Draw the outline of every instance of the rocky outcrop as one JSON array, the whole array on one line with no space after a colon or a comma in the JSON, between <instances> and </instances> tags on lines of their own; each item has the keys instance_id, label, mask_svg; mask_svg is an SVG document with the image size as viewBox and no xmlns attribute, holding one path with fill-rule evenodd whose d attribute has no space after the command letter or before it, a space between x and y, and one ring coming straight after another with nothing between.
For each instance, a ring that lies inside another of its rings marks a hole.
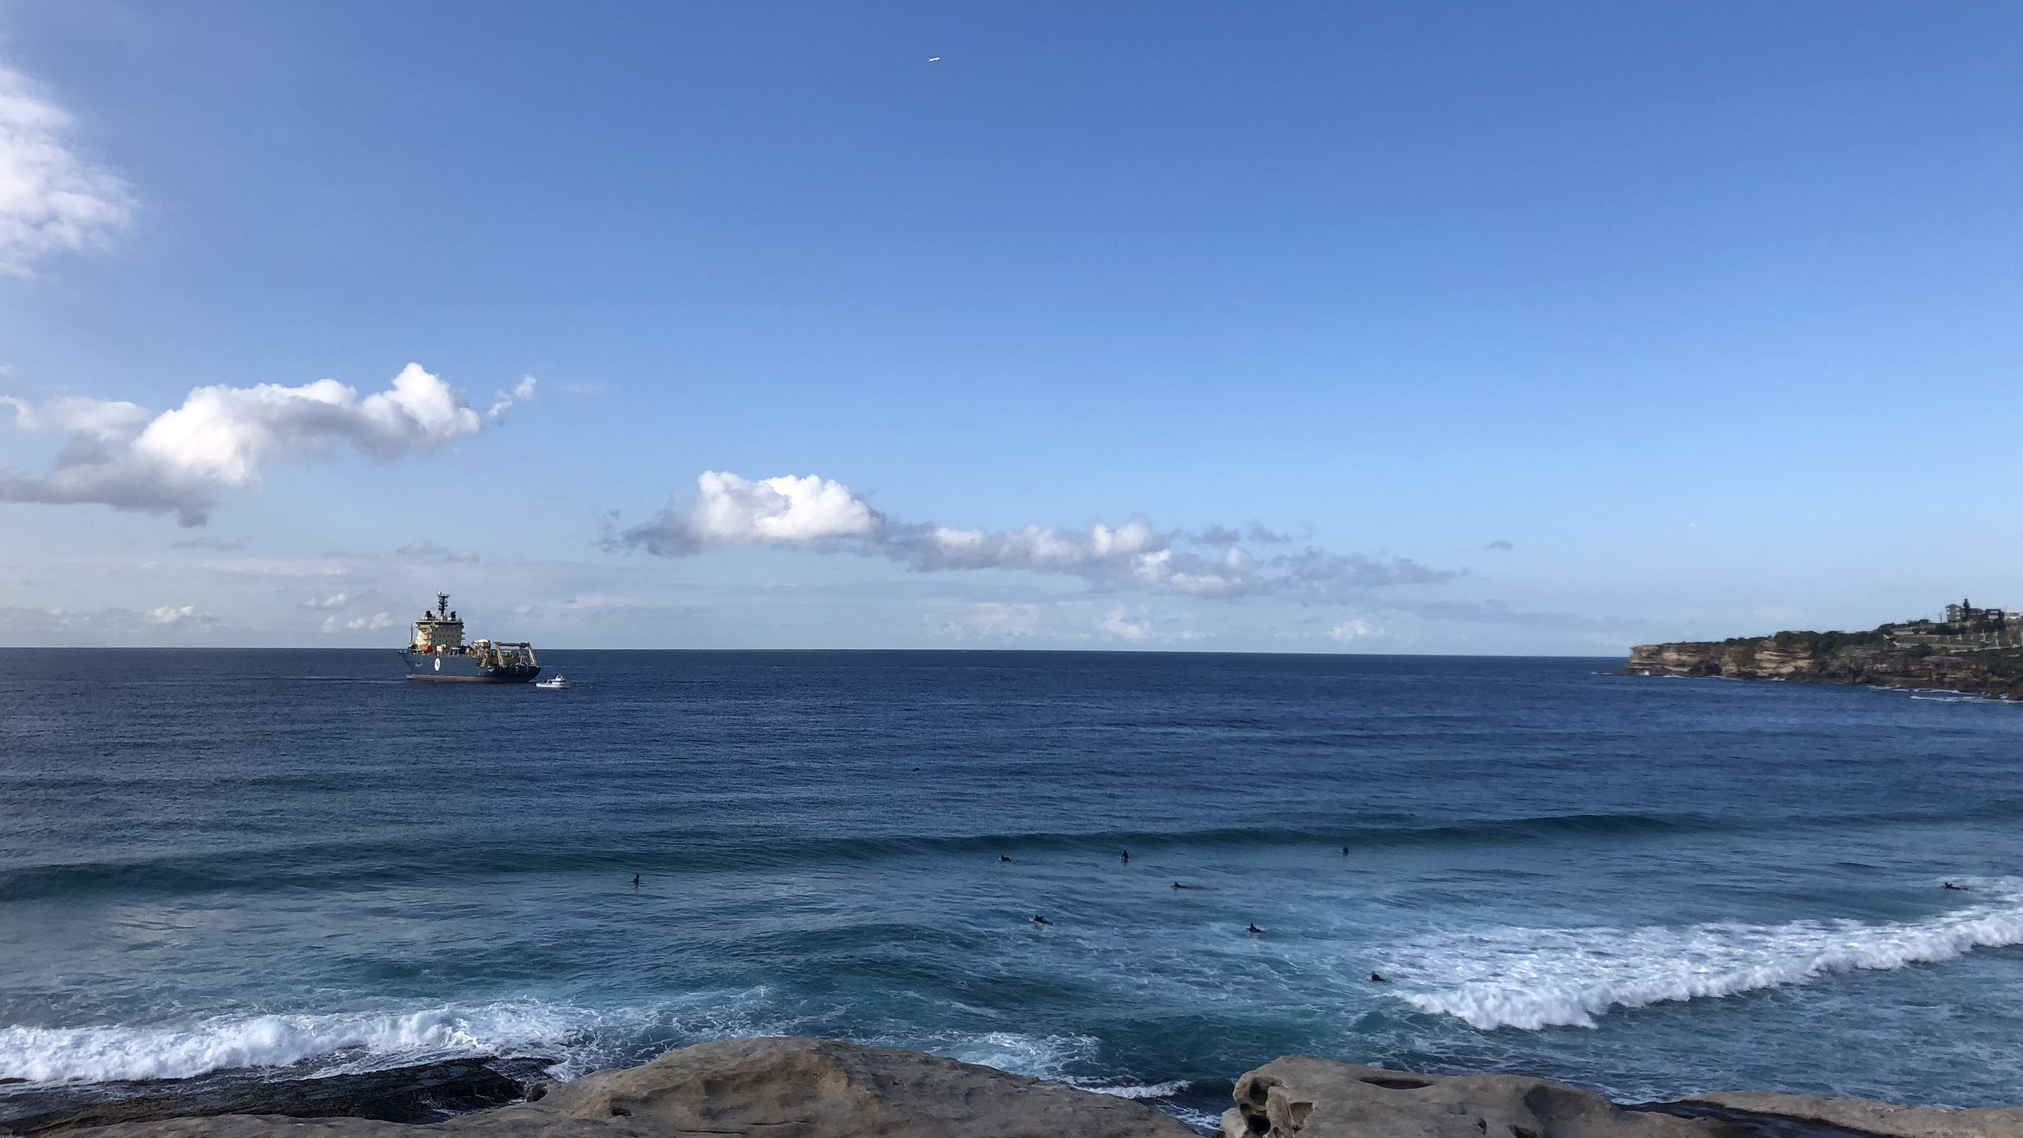
<instances>
[{"instance_id":1,"label":"rocky outcrop","mask_svg":"<svg viewBox=\"0 0 2023 1138\"><path fill-rule=\"evenodd\" d=\"M929 1055L816 1039L786 1038L723 1041L672 1051L641 1067L596 1073L570 1083L534 1083L525 1102L428 1126L405 1126L359 1119L304 1119L250 1116L129 1123L73 1132L72 1138L407 1138L471 1134L558 1138L867 1138L1195 1138L1178 1120L1136 1102Z\"/></svg>"},{"instance_id":2,"label":"rocky outcrop","mask_svg":"<svg viewBox=\"0 0 2023 1138\"><path fill-rule=\"evenodd\" d=\"M897 1138L1098 1138L1186 1138L1192 1132L1171 1117L1136 1102L930 1055L816 1039L725 1040L670 1052L639 1068L594 1074L570 1083L530 1087L528 1105L495 1112L496 1116L556 1116L587 1119L614 1119L658 1133L764 1134L773 1138L847 1138L866 1134Z\"/></svg>"},{"instance_id":3,"label":"rocky outcrop","mask_svg":"<svg viewBox=\"0 0 2023 1138\"><path fill-rule=\"evenodd\" d=\"M1688 1108L1702 1104L1764 1116L1835 1126L1856 1134L1886 1138L2023 1138L2023 1107L1986 1108L1957 1110L1927 1107L1904 1107L1864 1100L1753 1091L1704 1095L1677 1105Z\"/></svg>"},{"instance_id":4,"label":"rocky outcrop","mask_svg":"<svg viewBox=\"0 0 2023 1138\"><path fill-rule=\"evenodd\" d=\"M299 1117L341 1117L399 1123L441 1122L457 1114L519 1101L527 1085L550 1067L551 1060L476 1058L446 1061L370 1072L281 1080L270 1070L231 1070L197 1078L104 1083L81 1088L60 1086L39 1090L13 1090L0 1099L0 1134L49 1135L124 1121L255 1113Z\"/></svg>"},{"instance_id":5,"label":"rocky outcrop","mask_svg":"<svg viewBox=\"0 0 2023 1138\"><path fill-rule=\"evenodd\" d=\"M1142 1104L934 1056L807 1038L729 1040L670 1052L643 1066L528 1087L528 1102L416 1125L357 1117L294 1117L248 1114L135 1121L67 1132L73 1138L791 1138L1190 1138L1187 1126ZM2023 1138L2023 1108L1960 1110L1895 1107L1869 1101L1748 1092L1625 1109L1594 1093L1543 1079L1503 1075L1434 1077L1291 1055L1239 1078L1233 1108L1223 1115L1220 1138Z\"/></svg>"},{"instance_id":6,"label":"rocky outcrop","mask_svg":"<svg viewBox=\"0 0 2023 1138\"><path fill-rule=\"evenodd\" d=\"M1518 1076L1484 1075L1441 1078L1339 1063L1307 1056L1280 1058L1239 1078L1234 1093L1236 1105L1222 1116L1221 1138L1742 1138L1749 1132L1727 1123L1624 1110L1600 1095L1555 1082Z\"/></svg>"},{"instance_id":7,"label":"rocky outcrop","mask_svg":"<svg viewBox=\"0 0 2023 1138\"><path fill-rule=\"evenodd\" d=\"M1769 637L1711 642L1679 642L1636 646L1624 671L1631 674L1721 677L1871 685L1897 688L1944 689L2011 699L2023 699L2023 649L1949 652L1929 646L1897 647L1875 633L1855 634L1788 632Z\"/></svg>"}]
</instances>

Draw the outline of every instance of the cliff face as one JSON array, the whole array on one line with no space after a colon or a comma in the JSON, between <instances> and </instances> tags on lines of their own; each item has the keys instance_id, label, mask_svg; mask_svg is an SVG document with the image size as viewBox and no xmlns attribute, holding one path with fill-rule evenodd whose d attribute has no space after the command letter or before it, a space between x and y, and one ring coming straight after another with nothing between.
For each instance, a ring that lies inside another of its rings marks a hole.
<instances>
[{"instance_id":1,"label":"cliff face","mask_svg":"<svg viewBox=\"0 0 2023 1138\"><path fill-rule=\"evenodd\" d=\"M1763 639L1653 644L1633 648L1626 674L1698 676L1857 684L1916 689L1947 689L2011 699L2023 699L2023 649L1951 652L1929 647L1900 648L1864 633L1850 638L1839 634L1785 633Z\"/></svg>"}]
</instances>

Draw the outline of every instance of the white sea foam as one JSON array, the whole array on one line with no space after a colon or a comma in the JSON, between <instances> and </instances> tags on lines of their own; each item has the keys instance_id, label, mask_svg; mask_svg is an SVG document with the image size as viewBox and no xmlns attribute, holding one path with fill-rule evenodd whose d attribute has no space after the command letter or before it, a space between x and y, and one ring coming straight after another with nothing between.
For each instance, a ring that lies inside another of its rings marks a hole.
<instances>
[{"instance_id":1,"label":"white sea foam","mask_svg":"<svg viewBox=\"0 0 2023 1138\"><path fill-rule=\"evenodd\" d=\"M1897 923L1801 920L1779 925L1707 924L1684 927L1538 929L1513 927L1421 940L1407 946L1384 972L1397 982L1396 993L1422 1011L1455 1016L1480 1029L1595 1025L1595 1018L1615 1008L1635 1008L1663 1002L1717 997L1808 982L1822 976L1859 970L1888 970L1952 960L1974 949L2023 944L2023 880L1969 878L1974 904L1920 921Z\"/></svg>"},{"instance_id":2,"label":"white sea foam","mask_svg":"<svg viewBox=\"0 0 2023 1138\"><path fill-rule=\"evenodd\" d=\"M1186 1079L1153 1084L1125 1085L1105 1085L1096 1081L1072 1079L1065 1079L1068 1084L1094 1092L1129 1099L1164 1098L1181 1093L1192 1084Z\"/></svg>"},{"instance_id":3,"label":"white sea foam","mask_svg":"<svg viewBox=\"0 0 2023 1138\"><path fill-rule=\"evenodd\" d=\"M945 1033L922 1038L884 1038L868 1041L880 1046L922 1049L965 1062L1052 1080L1063 1080L1068 1069L1087 1063L1100 1043L1093 1036L1066 1034L1037 1035L1014 1032L996 1031L977 1034L963 1033Z\"/></svg>"},{"instance_id":4,"label":"white sea foam","mask_svg":"<svg viewBox=\"0 0 2023 1138\"><path fill-rule=\"evenodd\" d=\"M0 1027L0 1076L40 1083L189 1077L227 1068L289 1065L330 1056L345 1057L341 1069L366 1067L392 1056L405 1063L476 1054L523 1054L558 1042L585 1025L589 1012L531 1002L510 1002L471 1007L440 1006L411 1011L217 1016L182 1024L144 1026Z\"/></svg>"}]
</instances>

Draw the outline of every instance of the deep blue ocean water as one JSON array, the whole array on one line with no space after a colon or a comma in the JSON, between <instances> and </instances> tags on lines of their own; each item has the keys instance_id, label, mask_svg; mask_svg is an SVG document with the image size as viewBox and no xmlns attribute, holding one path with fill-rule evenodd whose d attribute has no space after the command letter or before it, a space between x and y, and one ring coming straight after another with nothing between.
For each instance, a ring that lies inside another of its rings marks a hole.
<instances>
[{"instance_id":1,"label":"deep blue ocean water","mask_svg":"<svg viewBox=\"0 0 2023 1138\"><path fill-rule=\"evenodd\" d=\"M919 1049L1145 1098L1198 1118L1219 1109L1236 1074L1291 1051L1438 1073L1503 1070L1554 1076L1634 1101L1742 1086L1969 1106L2023 1101L2023 707L1933 693L1615 676L1620 660L950 652L543 652L573 689L410 684L392 651L0 650L0 1077L36 1082L186 1075L255 1063L326 1073L470 1052L557 1056L567 1073L642 1061L669 1047L730 1035L816 1034Z\"/></svg>"}]
</instances>

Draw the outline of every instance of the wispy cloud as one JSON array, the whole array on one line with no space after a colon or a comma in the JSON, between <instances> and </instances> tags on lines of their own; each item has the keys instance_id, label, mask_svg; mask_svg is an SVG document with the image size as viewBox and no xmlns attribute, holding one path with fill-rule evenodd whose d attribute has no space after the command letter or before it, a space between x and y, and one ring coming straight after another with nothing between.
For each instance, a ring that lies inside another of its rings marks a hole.
<instances>
[{"instance_id":1,"label":"wispy cloud","mask_svg":"<svg viewBox=\"0 0 2023 1138\"><path fill-rule=\"evenodd\" d=\"M421 539L402 546L395 551L398 556L445 561L451 563L474 563L480 560L478 551L470 549L453 549L427 539Z\"/></svg>"},{"instance_id":2,"label":"wispy cloud","mask_svg":"<svg viewBox=\"0 0 2023 1138\"><path fill-rule=\"evenodd\" d=\"M70 140L72 118L20 73L0 65L0 274L29 276L32 264L52 254L101 247L129 223L136 204L124 180L78 155Z\"/></svg>"},{"instance_id":3,"label":"wispy cloud","mask_svg":"<svg viewBox=\"0 0 2023 1138\"><path fill-rule=\"evenodd\" d=\"M173 542L174 548L197 549L208 549L225 552L244 550L245 542L237 539L222 539L203 536Z\"/></svg>"},{"instance_id":4,"label":"wispy cloud","mask_svg":"<svg viewBox=\"0 0 2023 1138\"><path fill-rule=\"evenodd\" d=\"M1509 551L1514 548L1513 543L1508 540L1499 539L1489 542L1486 548L1490 551Z\"/></svg>"},{"instance_id":5,"label":"wispy cloud","mask_svg":"<svg viewBox=\"0 0 2023 1138\"><path fill-rule=\"evenodd\" d=\"M930 634L957 642L1021 640L1031 639L1041 631L1042 606L1033 603L974 602L956 607L939 607L923 615L923 624Z\"/></svg>"},{"instance_id":6,"label":"wispy cloud","mask_svg":"<svg viewBox=\"0 0 2023 1138\"><path fill-rule=\"evenodd\" d=\"M991 531L894 520L840 482L811 475L750 480L730 473L704 472L693 502L676 502L651 521L618 533L608 543L672 557L691 556L718 547L760 545L785 546L883 557L923 572L996 569L1077 576L1100 588L1134 588L1199 597L1233 597L1260 593L1323 602L1385 586L1438 582L1454 575L1406 559L1337 554L1315 548L1263 556L1244 546L1286 540L1255 523L1244 536L1226 527L1213 527L1196 534L1158 530L1141 515L1116 526L1100 523L1076 531L1033 525L1014 530Z\"/></svg>"},{"instance_id":7,"label":"wispy cloud","mask_svg":"<svg viewBox=\"0 0 2023 1138\"><path fill-rule=\"evenodd\" d=\"M293 387L266 383L244 388L216 385L193 389L180 407L157 414L131 403L72 398L36 403L5 396L19 429L68 431L72 437L48 474L38 478L0 472L0 500L59 504L96 503L126 510L175 514L185 527L203 524L222 489L257 484L266 464L281 459L318 457L341 443L382 462L433 450L480 431L533 392L535 380L525 378L512 393L500 392L487 412L477 412L458 390L416 364L408 364L386 390L366 395L331 378Z\"/></svg>"}]
</instances>

